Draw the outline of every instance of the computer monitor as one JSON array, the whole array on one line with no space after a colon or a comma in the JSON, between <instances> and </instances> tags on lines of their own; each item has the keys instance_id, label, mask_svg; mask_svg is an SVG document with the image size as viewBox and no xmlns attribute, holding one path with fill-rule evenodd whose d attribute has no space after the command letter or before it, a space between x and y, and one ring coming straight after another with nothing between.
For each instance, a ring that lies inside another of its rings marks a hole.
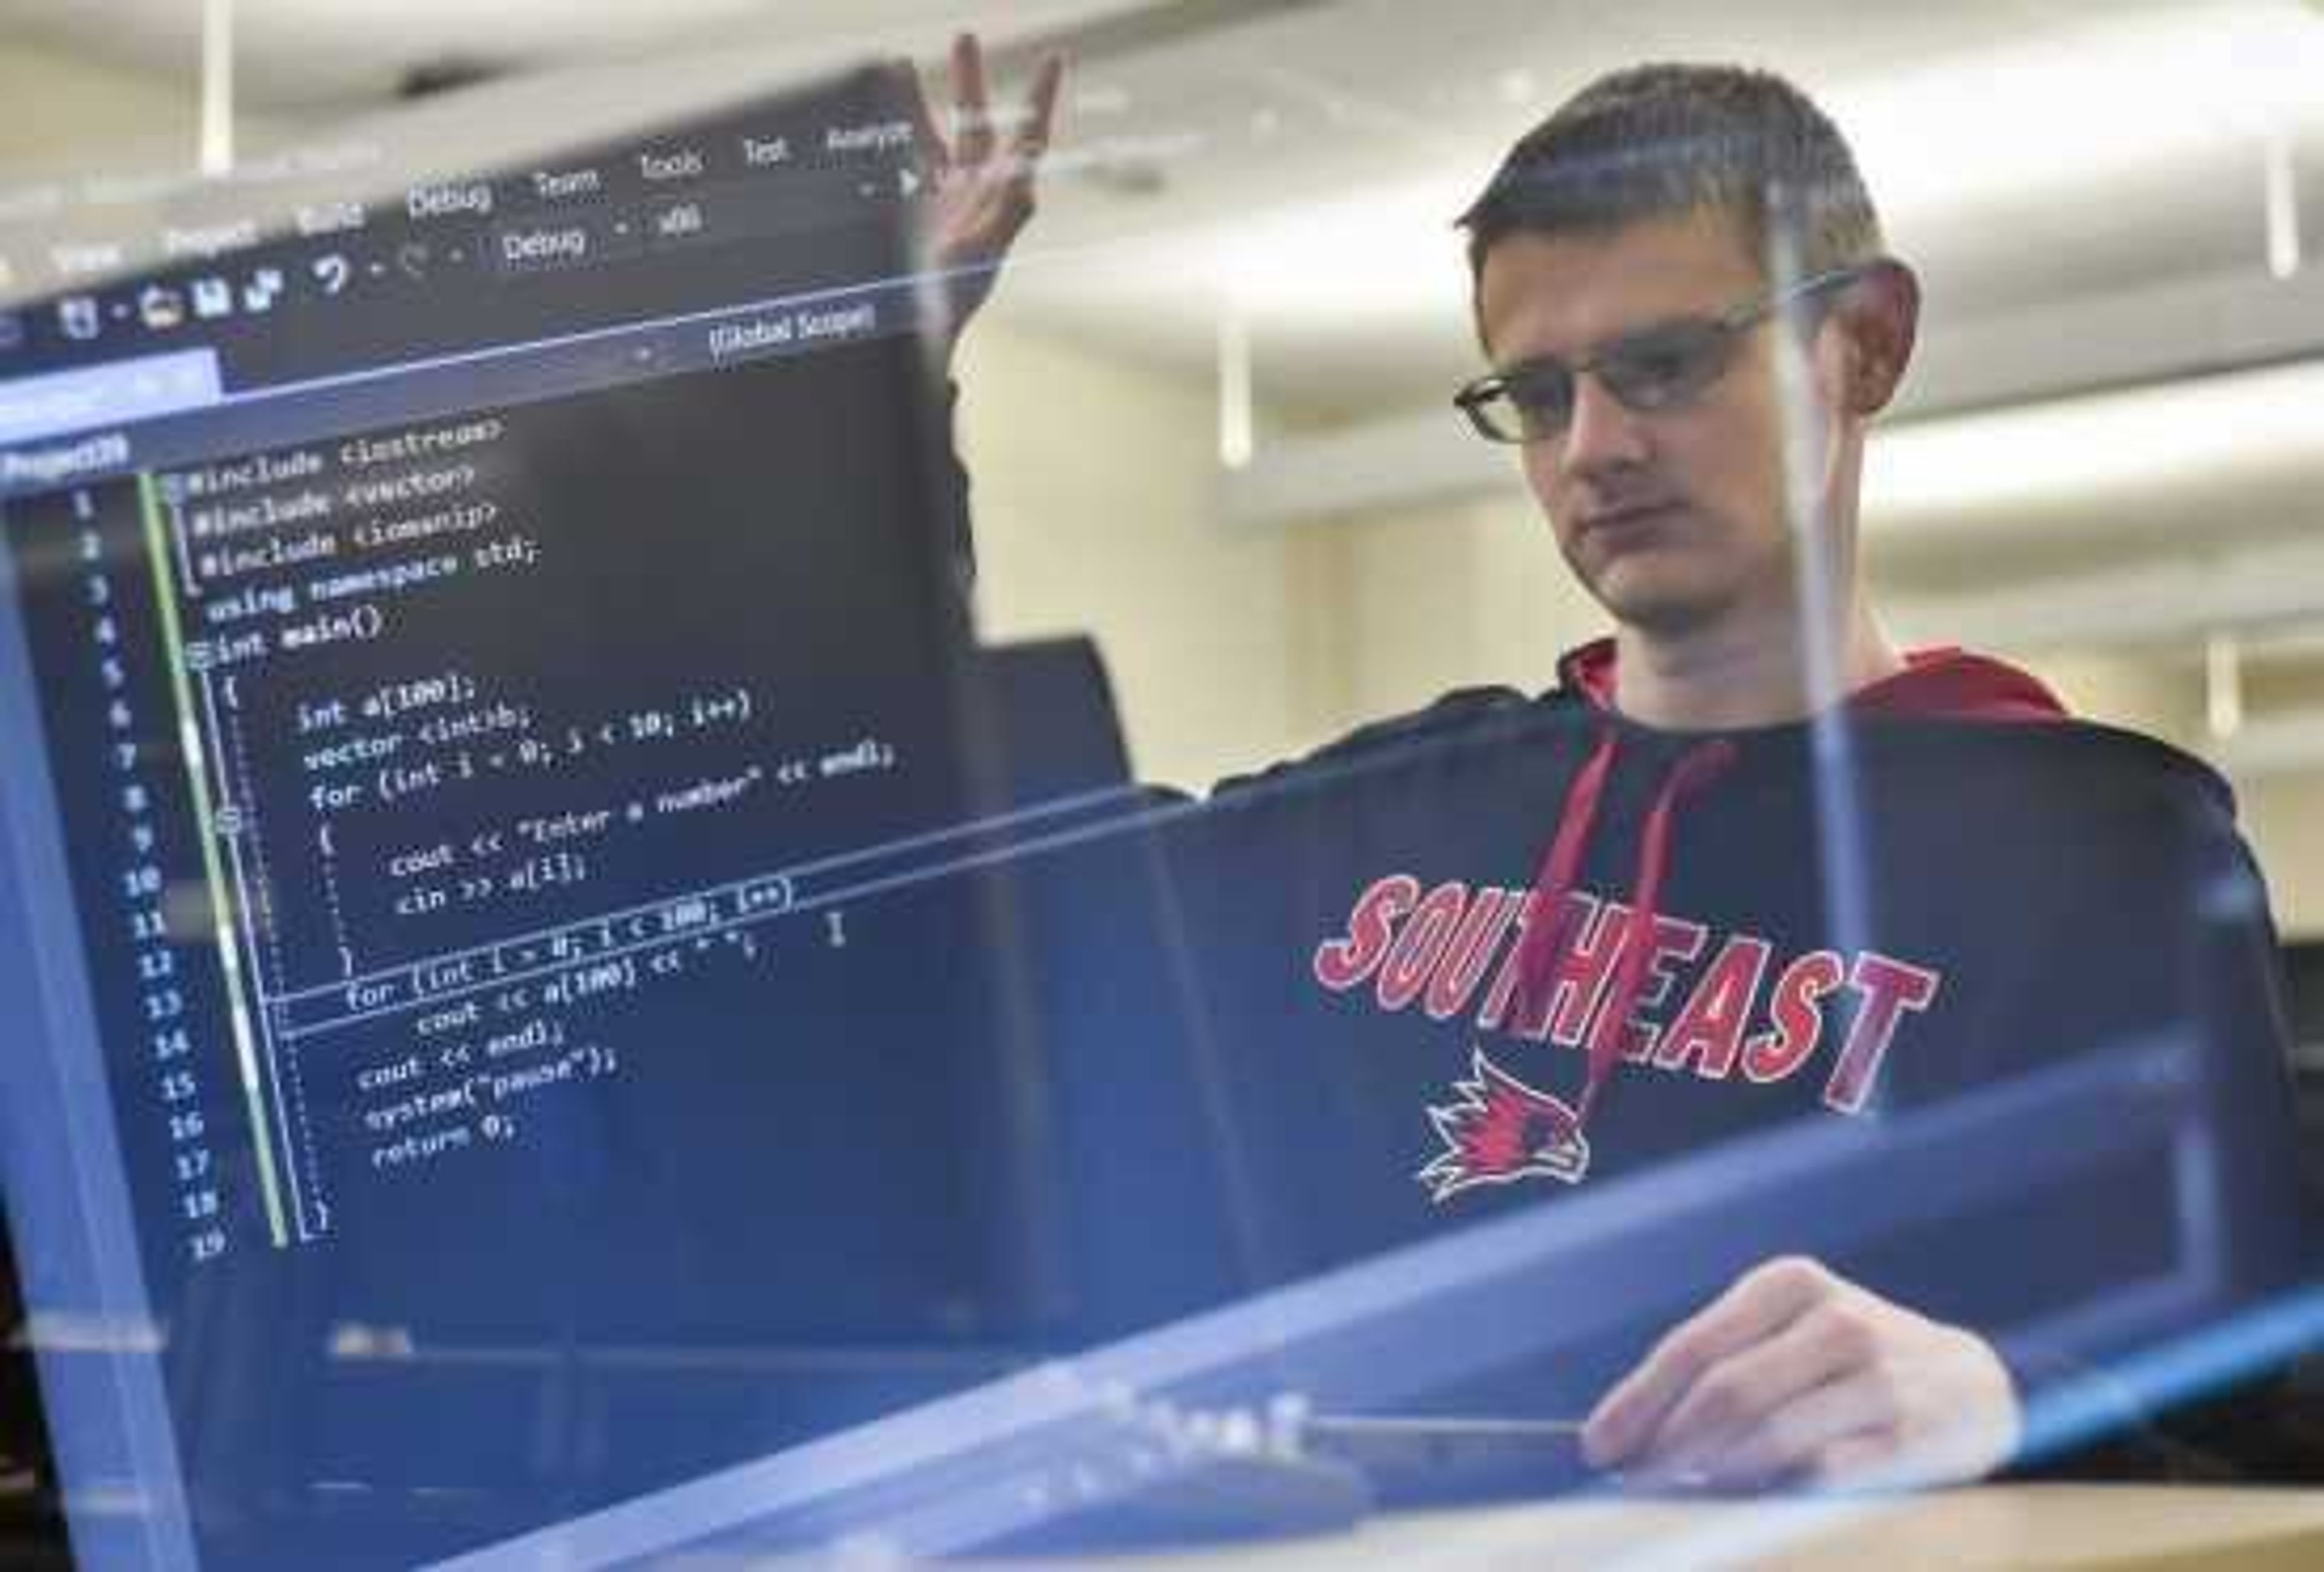
<instances>
[{"instance_id":1,"label":"computer monitor","mask_svg":"<svg viewBox=\"0 0 2324 1572\"><path fill-rule=\"evenodd\" d=\"M985 754L963 507L911 252L916 155L906 79L878 69L558 159L301 207L298 234L210 224L153 271L71 286L24 307L0 395L0 996L10 1000L0 1118L5 1189L78 1552L90 1566L411 1565L825 1431L1015 1365L1067 1308L1042 1258L1024 1031L995 926L1009 920L992 855L1011 772Z\"/></svg>"}]
</instances>

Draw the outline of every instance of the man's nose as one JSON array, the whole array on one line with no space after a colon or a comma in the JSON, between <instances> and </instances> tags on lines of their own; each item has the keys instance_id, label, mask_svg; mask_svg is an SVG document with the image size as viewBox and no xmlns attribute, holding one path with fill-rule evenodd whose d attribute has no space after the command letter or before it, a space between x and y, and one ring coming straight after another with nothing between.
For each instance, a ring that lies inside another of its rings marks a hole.
<instances>
[{"instance_id":1,"label":"man's nose","mask_svg":"<svg viewBox=\"0 0 2324 1572\"><path fill-rule=\"evenodd\" d=\"M1583 475L1612 467L1634 466L1646 458L1645 435L1639 417L1622 404L1594 374L1584 374L1575 379L1572 414L1563 439L1563 463L1569 473Z\"/></svg>"}]
</instances>

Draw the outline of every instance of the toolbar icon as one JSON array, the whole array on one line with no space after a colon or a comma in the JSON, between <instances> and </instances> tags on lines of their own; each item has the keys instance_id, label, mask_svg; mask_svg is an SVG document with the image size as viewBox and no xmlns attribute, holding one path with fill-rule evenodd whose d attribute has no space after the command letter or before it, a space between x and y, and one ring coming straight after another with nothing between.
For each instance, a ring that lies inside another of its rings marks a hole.
<instances>
[{"instance_id":1,"label":"toolbar icon","mask_svg":"<svg viewBox=\"0 0 2324 1572\"><path fill-rule=\"evenodd\" d=\"M653 216L651 223L655 235L660 238L674 240L702 233L706 222L700 202L687 201L671 205Z\"/></svg>"},{"instance_id":2,"label":"toolbar icon","mask_svg":"<svg viewBox=\"0 0 2324 1572\"><path fill-rule=\"evenodd\" d=\"M87 296L64 297L57 305L60 329L67 338L80 342L94 339L101 332L102 319L98 302L95 298Z\"/></svg>"},{"instance_id":3,"label":"toolbar icon","mask_svg":"<svg viewBox=\"0 0 2324 1572\"><path fill-rule=\"evenodd\" d=\"M283 291L285 281L281 270L274 267L262 267L254 271L242 290L242 301L244 310L252 313L264 313L271 310L276 299Z\"/></svg>"},{"instance_id":4,"label":"toolbar icon","mask_svg":"<svg viewBox=\"0 0 2324 1572\"><path fill-rule=\"evenodd\" d=\"M231 285L223 278L212 276L193 281L190 286L193 312L198 318L208 319L232 315L234 308L234 294Z\"/></svg>"},{"instance_id":5,"label":"toolbar icon","mask_svg":"<svg viewBox=\"0 0 2324 1572\"><path fill-rule=\"evenodd\" d=\"M353 269L348 258L341 253L332 252L315 257L310 264L311 273L325 297L334 297L343 291L351 279Z\"/></svg>"},{"instance_id":6,"label":"toolbar icon","mask_svg":"<svg viewBox=\"0 0 2324 1572\"><path fill-rule=\"evenodd\" d=\"M175 287L161 284L149 284L137 296L139 314L146 328L157 331L172 329L182 324L186 316L186 303L183 296Z\"/></svg>"}]
</instances>

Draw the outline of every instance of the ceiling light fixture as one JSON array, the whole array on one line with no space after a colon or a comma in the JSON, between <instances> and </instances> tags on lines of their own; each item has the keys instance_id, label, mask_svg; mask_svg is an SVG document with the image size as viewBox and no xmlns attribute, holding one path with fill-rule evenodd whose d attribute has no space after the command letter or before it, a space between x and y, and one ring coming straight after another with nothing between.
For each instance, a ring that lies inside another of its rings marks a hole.
<instances>
[{"instance_id":1,"label":"ceiling light fixture","mask_svg":"<svg viewBox=\"0 0 2324 1572\"><path fill-rule=\"evenodd\" d=\"M1997 511L2059 497L2116 491L2136 495L2168 483L2221 474L2263 455L2324 456L2324 363L2310 362L2015 408L1902 423L1884 430L1867 448L1865 509L1867 519Z\"/></svg>"},{"instance_id":2,"label":"ceiling light fixture","mask_svg":"<svg viewBox=\"0 0 2324 1572\"><path fill-rule=\"evenodd\" d=\"M2240 0L2189 7L2145 23L2112 19L1999 49L1947 56L1904 75L1855 88L1836 84L1826 95L1883 207L1923 221L1987 197L2082 189L2225 148L2253 148L2303 125L2324 124L2324 32L2312 14L2283 0Z\"/></svg>"}]
</instances>

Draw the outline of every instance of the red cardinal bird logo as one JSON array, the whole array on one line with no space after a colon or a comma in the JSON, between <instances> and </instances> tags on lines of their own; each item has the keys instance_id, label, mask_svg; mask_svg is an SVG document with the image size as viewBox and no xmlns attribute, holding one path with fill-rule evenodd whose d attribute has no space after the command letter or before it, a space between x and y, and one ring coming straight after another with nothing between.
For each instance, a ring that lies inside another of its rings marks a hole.
<instances>
[{"instance_id":1,"label":"red cardinal bird logo","mask_svg":"<svg viewBox=\"0 0 2324 1572\"><path fill-rule=\"evenodd\" d=\"M1457 1101L1428 1108L1427 1114L1444 1148L1414 1175L1438 1204L1471 1187L1505 1184L1544 1176L1572 1185L1585 1177L1591 1155L1574 1109L1562 1099L1538 1090L1502 1070L1479 1048L1473 1049L1470 1077L1452 1084Z\"/></svg>"}]
</instances>

